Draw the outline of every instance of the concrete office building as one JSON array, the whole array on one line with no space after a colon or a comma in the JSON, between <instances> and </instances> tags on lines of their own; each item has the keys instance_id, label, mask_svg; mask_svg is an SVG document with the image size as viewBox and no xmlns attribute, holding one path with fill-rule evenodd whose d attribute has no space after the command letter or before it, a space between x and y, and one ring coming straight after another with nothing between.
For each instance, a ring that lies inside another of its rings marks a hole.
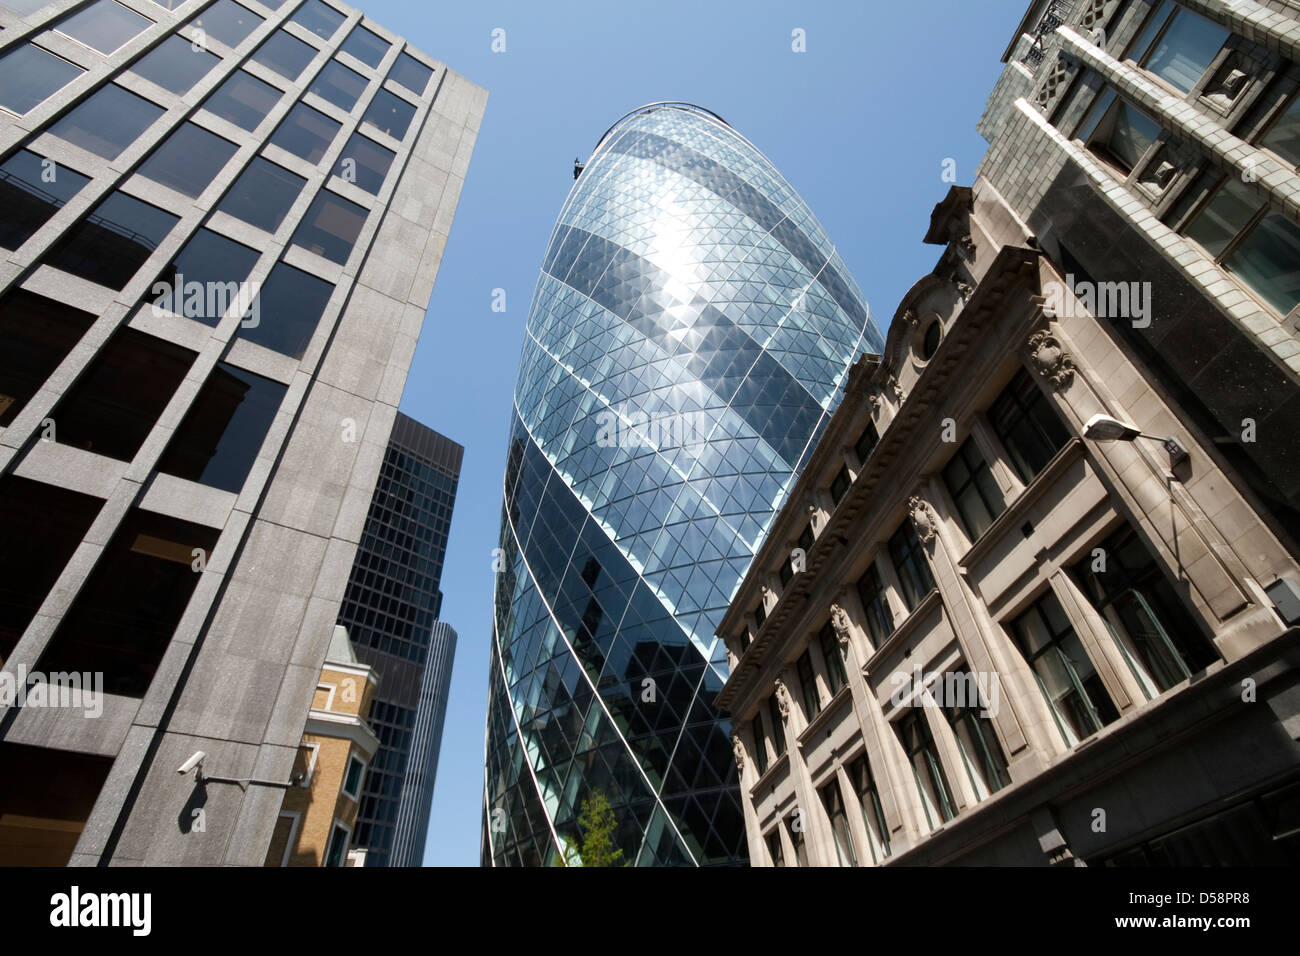
<instances>
[{"instance_id":1,"label":"concrete office building","mask_svg":"<svg viewBox=\"0 0 1300 956\"><path fill-rule=\"evenodd\" d=\"M764 156L719 116L689 104L659 103L633 111L608 130L582 167L545 253L520 362L505 484L491 660L482 856L485 865L549 865L579 854L578 814L590 793L603 792L617 817L616 843L636 865L722 865L743 862L746 853L727 722L711 704L725 677L725 653L713 634L765 530L832 410L854 356L882 341L845 263L805 203Z\"/></svg>"},{"instance_id":2,"label":"concrete office building","mask_svg":"<svg viewBox=\"0 0 1300 956\"><path fill-rule=\"evenodd\" d=\"M0 696L0 859L72 864L263 864L284 791L270 785L196 784L175 769L200 750L207 776L287 782L367 516L487 95L350 7L324 2L30 2L3 0L0 11L0 432L0 657L9 676L75 672L105 691L93 708L49 707Z\"/></svg>"},{"instance_id":3,"label":"concrete office building","mask_svg":"<svg viewBox=\"0 0 1300 956\"><path fill-rule=\"evenodd\" d=\"M423 855L423 841L414 842L427 823L454 650L454 631L437 621L442 597L439 587L464 448L399 412L390 440L340 611L339 623L346 626L359 659L372 666L381 678L370 720L382 744L366 775L354 845L365 850L366 866L419 866Z\"/></svg>"},{"instance_id":4,"label":"concrete office building","mask_svg":"<svg viewBox=\"0 0 1300 956\"><path fill-rule=\"evenodd\" d=\"M1297 273L1295 45L1300 28L1288 4L1101 2L1037 4L1025 18L981 126L992 145L973 189L957 188L936 208L925 240L948 247L935 270L914 286L897 309L883 353L859 360L841 405L721 626L734 666L718 703L733 714L752 861L758 865L1210 865L1300 862L1300 574L1296 549Z\"/></svg>"}]
</instances>

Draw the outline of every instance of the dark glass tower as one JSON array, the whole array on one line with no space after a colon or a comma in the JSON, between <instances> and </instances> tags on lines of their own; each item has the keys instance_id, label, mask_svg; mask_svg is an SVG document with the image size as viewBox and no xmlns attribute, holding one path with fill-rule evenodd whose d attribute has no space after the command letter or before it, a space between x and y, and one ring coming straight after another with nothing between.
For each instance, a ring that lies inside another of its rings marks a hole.
<instances>
[{"instance_id":1,"label":"dark glass tower","mask_svg":"<svg viewBox=\"0 0 1300 956\"><path fill-rule=\"evenodd\" d=\"M437 622L442 597L439 585L464 448L399 412L394 426L337 623L346 627L359 659L374 668L380 679L369 720L381 744L366 774L352 846L367 850L366 866L419 866L423 845L446 703L455 633Z\"/></svg>"},{"instance_id":2,"label":"dark glass tower","mask_svg":"<svg viewBox=\"0 0 1300 956\"><path fill-rule=\"evenodd\" d=\"M713 633L779 505L833 408L850 363L864 350L880 351L884 343L847 268L803 201L763 155L715 114L686 104L655 104L630 113L607 132L581 171L549 243L530 313L517 382L506 479L491 656L482 859L488 865L543 865L578 851L576 816L589 793L602 791L616 810L618 842L627 860L642 865L712 865L744 862L745 842L727 722L711 704L726 674L725 650Z\"/></svg>"}]
</instances>

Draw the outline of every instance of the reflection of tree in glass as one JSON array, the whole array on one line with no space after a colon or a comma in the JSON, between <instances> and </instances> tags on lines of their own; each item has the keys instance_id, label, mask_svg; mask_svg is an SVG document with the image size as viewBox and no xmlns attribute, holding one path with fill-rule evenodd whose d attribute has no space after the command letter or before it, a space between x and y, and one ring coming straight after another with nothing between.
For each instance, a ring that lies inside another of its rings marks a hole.
<instances>
[{"instance_id":1,"label":"reflection of tree in glass","mask_svg":"<svg viewBox=\"0 0 1300 956\"><path fill-rule=\"evenodd\" d=\"M580 848L571 847L568 862L559 857L560 865L591 867L612 867L629 865L623 858L623 850L615 845L614 836L617 824L613 810L606 795L601 791L595 791L583 801L578 819L578 825L581 836Z\"/></svg>"}]
</instances>

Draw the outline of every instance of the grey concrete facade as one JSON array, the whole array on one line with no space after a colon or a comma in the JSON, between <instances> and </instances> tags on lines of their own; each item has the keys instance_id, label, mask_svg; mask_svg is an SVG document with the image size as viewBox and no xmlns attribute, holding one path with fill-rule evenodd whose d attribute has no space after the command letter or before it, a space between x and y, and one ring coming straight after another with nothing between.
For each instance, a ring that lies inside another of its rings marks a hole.
<instances>
[{"instance_id":1,"label":"grey concrete facade","mask_svg":"<svg viewBox=\"0 0 1300 956\"><path fill-rule=\"evenodd\" d=\"M73 865L203 864L262 865L283 792L275 788L209 785L204 795L175 768L200 749L209 775L287 781L371 500L486 102L485 92L350 7L336 5L347 21L327 40L289 21L300 5L244 5L265 20L233 50L210 36L204 41L221 62L182 97L122 69L176 32L192 39L190 21L206 4L190 0L170 10L144 0L123 3L156 23L107 57L46 28L81 2L57 2L24 19L0 8L0 53L33 41L86 71L22 117L0 112L0 154L22 146L92 178L88 184L19 248L0 259L0 292L23 288L94 314L96 321L0 437L0 475L13 474L103 499L103 507L4 665L5 671L34 666L125 515L133 509L182 518L220 533L144 697L108 696L102 718L90 721L73 712L7 709L0 716L0 741L32 747L104 755L114 761L70 859ZM300 360L237 338L241 317L233 307L214 328L137 307L153 280L201 225L260 251L249 282L260 282L280 259L336 286L323 316ZM196 351L199 357L130 463L42 439L42 424L115 331L127 326ZM288 390L243 487L235 494L157 473L156 462L219 360L284 384ZM86 212L115 188L181 217L120 293L41 264L42 257ZM115 160L106 161L43 130L109 79L165 109L163 115ZM132 172L142 157L186 119L239 145L238 152L196 200ZM414 107L416 113L403 140L367 133L397 155L378 196L329 174L372 98L383 89ZM308 181L273 237L213 208L245 166L260 153ZM366 210L365 224L343 265L288 243L314 196L325 186ZM252 134L202 109L202 103L230 74L241 68L283 93ZM316 165L265 142L299 100L342 125ZM247 58L279 28L313 48L314 57L295 82ZM365 90L349 113L306 89L332 57L366 79ZM337 50L359 23L390 45L376 69ZM422 97L385 78L405 53L434 72ZM202 828L185 824L201 808Z\"/></svg>"}]
</instances>

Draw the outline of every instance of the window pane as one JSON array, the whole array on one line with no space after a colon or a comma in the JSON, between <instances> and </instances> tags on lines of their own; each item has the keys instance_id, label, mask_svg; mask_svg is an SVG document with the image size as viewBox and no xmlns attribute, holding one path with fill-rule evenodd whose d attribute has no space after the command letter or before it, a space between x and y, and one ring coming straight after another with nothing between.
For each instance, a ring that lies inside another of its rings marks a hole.
<instances>
[{"instance_id":1,"label":"window pane","mask_svg":"<svg viewBox=\"0 0 1300 956\"><path fill-rule=\"evenodd\" d=\"M203 104L207 110L249 131L254 130L268 114L282 96L282 92L275 87L260 80L243 71L237 71L220 86Z\"/></svg>"},{"instance_id":2,"label":"window pane","mask_svg":"<svg viewBox=\"0 0 1300 956\"><path fill-rule=\"evenodd\" d=\"M153 304L159 308L215 327L231 306L243 296L243 302L252 303L254 290L244 288L243 284L259 258L257 251L207 229L200 229L149 289Z\"/></svg>"},{"instance_id":3,"label":"window pane","mask_svg":"<svg viewBox=\"0 0 1300 956\"><path fill-rule=\"evenodd\" d=\"M20 115L25 114L83 73L81 68L31 44L26 44L0 58L0 105Z\"/></svg>"},{"instance_id":4,"label":"window pane","mask_svg":"<svg viewBox=\"0 0 1300 956\"><path fill-rule=\"evenodd\" d=\"M198 197L237 151L236 145L192 123L185 123L175 130L145 161L137 170L141 175L192 197Z\"/></svg>"},{"instance_id":5,"label":"window pane","mask_svg":"<svg viewBox=\"0 0 1300 956\"><path fill-rule=\"evenodd\" d=\"M346 18L343 14L319 0L308 0L294 14L290 20L304 27L313 33L327 40L331 38Z\"/></svg>"},{"instance_id":6,"label":"window pane","mask_svg":"<svg viewBox=\"0 0 1300 956\"><path fill-rule=\"evenodd\" d=\"M192 26L202 29L207 36L213 37L230 47L236 47L264 22L265 19L231 0L219 0L206 9L192 21Z\"/></svg>"},{"instance_id":7,"label":"window pane","mask_svg":"<svg viewBox=\"0 0 1300 956\"><path fill-rule=\"evenodd\" d=\"M144 696L200 577L192 568L195 548L210 556L218 537L217 530L137 509L127 515L37 663L43 671L103 672L105 692L135 697Z\"/></svg>"},{"instance_id":8,"label":"window pane","mask_svg":"<svg viewBox=\"0 0 1300 956\"><path fill-rule=\"evenodd\" d=\"M1223 27L1186 9L1180 9L1145 64L1147 69L1185 93L1194 87L1228 38L1229 34Z\"/></svg>"},{"instance_id":9,"label":"window pane","mask_svg":"<svg viewBox=\"0 0 1300 956\"><path fill-rule=\"evenodd\" d=\"M879 441L878 433L874 423L869 422L855 444L855 451L860 463L865 462Z\"/></svg>"},{"instance_id":10,"label":"window pane","mask_svg":"<svg viewBox=\"0 0 1300 956\"><path fill-rule=\"evenodd\" d=\"M830 692L833 697L847 682L845 670L837 636L832 625L828 623L820 630L819 639Z\"/></svg>"},{"instance_id":11,"label":"window pane","mask_svg":"<svg viewBox=\"0 0 1300 956\"><path fill-rule=\"evenodd\" d=\"M152 123L165 112L164 108L111 83L102 88L49 128L52 134L109 160L115 159L128 146L137 140Z\"/></svg>"},{"instance_id":12,"label":"window pane","mask_svg":"<svg viewBox=\"0 0 1300 956\"><path fill-rule=\"evenodd\" d=\"M382 188L396 153L355 132L345 147L335 168L335 174L345 181L352 182L366 191L377 195Z\"/></svg>"},{"instance_id":13,"label":"window pane","mask_svg":"<svg viewBox=\"0 0 1300 956\"><path fill-rule=\"evenodd\" d=\"M274 268L260 291L260 316L257 326L240 328L240 338L300 359L317 327L334 289L333 284L280 262Z\"/></svg>"},{"instance_id":14,"label":"window pane","mask_svg":"<svg viewBox=\"0 0 1300 956\"><path fill-rule=\"evenodd\" d=\"M990 407L989 420L1005 447L1015 469L1023 482L1029 483L1069 440L1068 432L1029 373L1022 368Z\"/></svg>"},{"instance_id":15,"label":"window pane","mask_svg":"<svg viewBox=\"0 0 1300 956\"><path fill-rule=\"evenodd\" d=\"M14 289L0 299L0 428L9 426L46 380L67 356L96 319L93 315L24 290Z\"/></svg>"},{"instance_id":16,"label":"window pane","mask_svg":"<svg viewBox=\"0 0 1300 956\"><path fill-rule=\"evenodd\" d=\"M158 464L158 471L234 493L242 488L287 390L288 386L220 362L190 408Z\"/></svg>"},{"instance_id":17,"label":"window pane","mask_svg":"<svg viewBox=\"0 0 1300 956\"><path fill-rule=\"evenodd\" d=\"M1230 176L1185 229L1186 235L1202 245L1211 256L1218 257L1232 240L1252 219L1265 202L1235 176Z\"/></svg>"},{"instance_id":18,"label":"window pane","mask_svg":"<svg viewBox=\"0 0 1300 956\"><path fill-rule=\"evenodd\" d=\"M177 221L178 217L119 192L109 196L70 231L45 258L47 264L117 290L123 289Z\"/></svg>"},{"instance_id":19,"label":"window pane","mask_svg":"<svg viewBox=\"0 0 1300 956\"><path fill-rule=\"evenodd\" d=\"M1124 102L1116 106L1111 133L1104 143L1111 153L1130 171L1134 168L1159 134L1159 125Z\"/></svg>"},{"instance_id":20,"label":"window pane","mask_svg":"<svg viewBox=\"0 0 1300 956\"><path fill-rule=\"evenodd\" d=\"M1279 313L1285 316L1300 303L1300 228L1278 213L1267 214L1225 261L1225 265L1247 283Z\"/></svg>"},{"instance_id":21,"label":"window pane","mask_svg":"<svg viewBox=\"0 0 1300 956\"><path fill-rule=\"evenodd\" d=\"M1130 48L1130 57L1135 60L1141 60L1150 49L1153 39L1167 21L1171 13L1177 9L1172 0L1162 0L1159 10L1147 22L1141 34Z\"/></svg>"},{"instance_id":22,"label":"window pane","mask_svg":"<svg viewBox=\"0 0 1300 956\"><path fill-rule=\"evenodd\" d=\"M184 95L203 77L215 67L220 58L204 50L195 50L189 40L173 35L140 60L131 68L134 73L177 95Z\"/></svg>"},{"instance_id":23,"label":"window pane","mask_svg":"<svg viewBox=\"0 0 1300 956\"><path fill-rule=\"evenodd\" d=\"M261 157L256 157L218 205L218 209L270 233L277 230L306 183L306 180Z\"/></svg>"},{"instance_id":24,"label":"window pane","mask_svg":"<svg viewBox=\"0 0 1300 956\"><path fill-rule=\"evenodd\" d=\"M57 423L56 438L58 442L129 462L137 453L191 366L196 353L130 328L121 328L92 360L88 369L60 401L51 416Z\"/></svg>"},{"instance_id":25,"label":"window pane","mask_svg":"<svg viewBox=\"0 0 1300 956\"><path fill-rule=\"evenodd\" d=\"M390 44L369 30L358 26L352 32L341 46L341 50L353 56L362 62L373 68L378 67L384 57L389 50Z\"/></svg>"},{"instance_id":26,"label":"window pane","mask_svg":"<svg viewBox=\"0 0 1300 956\"><path fill-rule=\"evenodd\" d=\"M415 114L415 107L386 90L380 90L373 99L363 116L363 122L369 123L382 132L398 140L403 139Z\"/></svg>"},{"instance_id":27,"label":"window pane","mask_svg":"<svg viewBox=\"0 0 1300 956\"><path fill-rule=\"evenodd\" d=\"M419 96L423 96L433 72L431 68L418 61L406 53L401 53L395 62L388 77Z\"/></svg>"},{"instance_id":28,"label":"window pane","mask_svg":"<svg viewBox=\"0 0 1300 956\"><path fill-rule=\"evenodd\" d=\"M106 55L114 52L126 43L153 25L152 21L111 0L98 0L96 2L60 22L57 31Z\"/></svg>"},{"instance_id":29,"label":"window pane","mask_svg":"<svg viewBox=\"0 0 1300 956\"><path fill-rule=\"evenodd\" d=\"M11 475L0 480L0 660L9 656L93 522L103 504L101 499Z\"/></svg>"},{"instance_id":30,"label":"window pane","mask_svg":"<svg viewBox=\"0 0 1300 956\"><path fill-rule=\"evenodd\" d=\"M1272 151L1293 165L1300 165L1300 97L1296 97L1292 102L1288 109L1281 115L1270 130L1260 141L1261 146Z\"/></svg>"},{"instance_id":31,"label":"window pane","mask_svg":"<svg viewBox=\"0 0 1300 956\"><path fill-rule=\"evenodd\" d=\"M367 86L367 80L354 71L343 66L335 61L331 61L321 71L308 90L318 95L345 111L351 111Z\"/></svg>"},{"instance_id":32,"label":"window pane","mask_svg":"<svg viewBox=\"0 0 1300 956\"><path fill-rule=\"evenodd\" d=\"M281 30L275 33L257 49L251 58L292 81L296 81L306 67L315 57L317 49Z\"/></svg>"},{"instance_id":33,"label":"window pane","mask_svg":"<svg viewBox=\"0 0 1300 956\"><path fill-rule=\"evenodd\" d=\"M270 142L311 163L317 163L324 155L341 125L318 111L300 103L295 105L281 125L271 137Z\"/></svg>"},{"instance_id":34,"label":"window pane","mask_svg":"<svg viewBox=\"0 0 1300 956\"><path fill-rule=\"evenodd\" d=\"M16 250L89 182L89 178L64 167L51 163L47 168L45 159L27 150L20 150L0 165L0 247Z\"/></svg>"},{"instance_id":35,"label":"window pane","mask_svg":"<svg viewBox=\"0 0 1300 956\"><path fill-rule=\"evenodd\" d=\"M365 208L327 191L321 191L313 202L293 238L293 243L340 264L347 261L368 214Z\"/></svg>"}]
</instances>

